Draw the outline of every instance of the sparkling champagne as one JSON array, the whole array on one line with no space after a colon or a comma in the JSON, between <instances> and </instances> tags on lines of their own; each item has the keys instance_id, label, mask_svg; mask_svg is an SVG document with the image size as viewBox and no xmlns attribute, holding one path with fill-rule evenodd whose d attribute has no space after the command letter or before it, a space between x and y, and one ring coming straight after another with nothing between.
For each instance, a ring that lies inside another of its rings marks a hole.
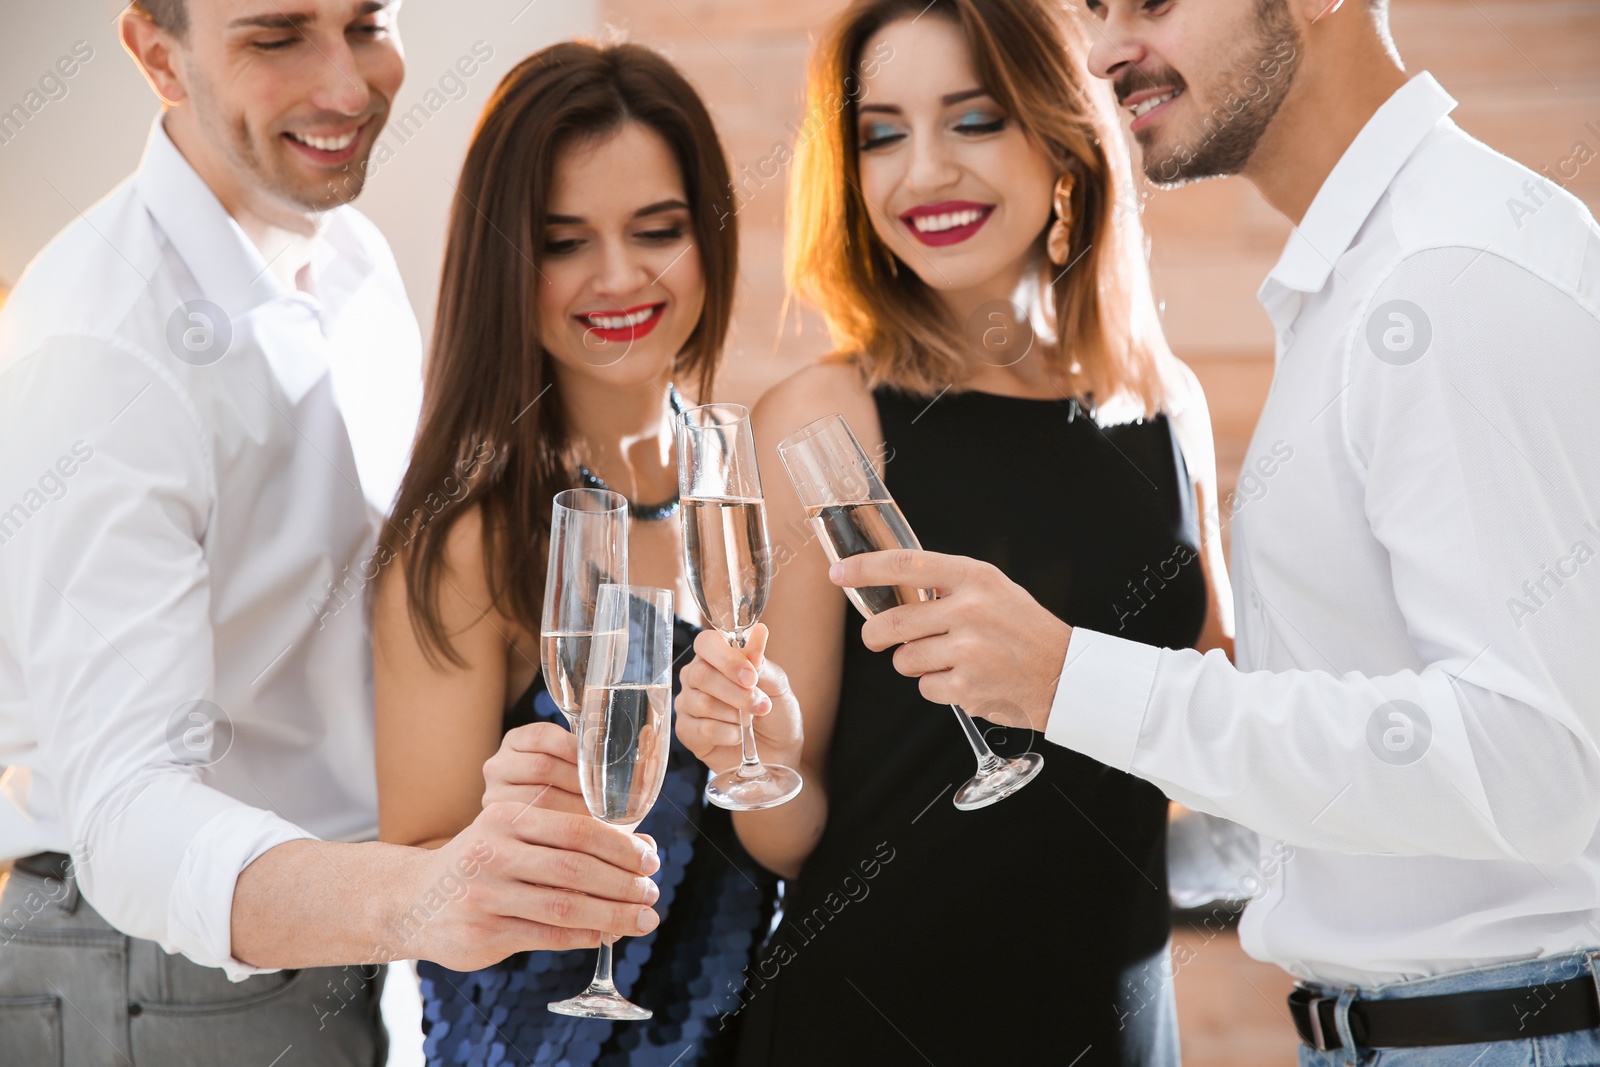
<instances>
[{"instance_id":1,"label":"sparkling champagne","mask_svg":"<svg viewBox=\"0 0 1600 1067\"><path fill-rule=\"evenodd\" d=\"M819 533L830 562L868 552L897 549L919 549L921 545L892 498L810 508L807 515ZM869 586L844 590L863 616L869 617L901 604L931 599L929 591L907 586Z\"/></svg>"},{"instance_id":2,"label":"sparkling champagne","mask_svg":"<svg viewBox=\"0 0 1600 1067\"><path fill-rule=\"evenodd\" d=\"M542 634L542 658L547 690L558 707L570 720L577 715L581 703L592 635L590 632L556 632Z\"/></svg>"},{"instance_id":3,"label":"sparkling champagne","mask_svg":"<svg viewBox=\"0 0 1600 1067\"><path fill-rule=\"evenodd\" d=\"M613 686L590 686L586 690L577 726L581 790L591 814L632 833L654 804L663 785L670 745L670 684L625 684Z\"/></svg>"},{"instance_id":4,"label":"sparkling champagne","mask_svg":"<svg viewBox=\"0 0 1600 1067\"><path fill-rule=\"evenodd\" d=\"M704 499L684 498L682 502L684 520L686 564L691 590L707 624L726 634L741 634L758 620L767 602L770 586L769 550L764 505L760 499Z\"/></svg>"}]
</instances>

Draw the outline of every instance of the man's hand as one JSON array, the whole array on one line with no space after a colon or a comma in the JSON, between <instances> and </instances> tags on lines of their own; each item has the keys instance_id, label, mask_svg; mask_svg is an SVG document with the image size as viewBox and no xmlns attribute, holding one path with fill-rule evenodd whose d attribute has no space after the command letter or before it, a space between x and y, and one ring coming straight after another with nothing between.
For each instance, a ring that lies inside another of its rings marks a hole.
<instances>
[{"instance_id":1,"label":"man's hand","mask_svg":"<svg viewBox=\"0 0 1600 1067\"><path fill-rule=\"evenodd\" d=\"M893 550L850 556L831 567L830 578L840 587L907 586L935 591L939 599L897 606L866 621L862 633L864 643L877 652L900 644L893 657L894 668L903 675L918 678L921 695L934 703L954 704L998 724L1045 729L1072 629L1038 604L1029 594L991 565L964 557L909 550Z\"/></svg>"},{"instance_id":2,"label":"man's hand","mask_svg":"<svg viewBox=\"0 0 1600 1067\"><path fill-rule=\"evenodd\" d=\"M404 891L391 895L389 929L403 948L395 958L425 958L461 972L480 969L519 951L597 947L601 933L633 937L653 930L660 921L651 907L660 893L647 876L660 868L654 842L591 818L506 801L488 805L471 825L441 848L423 853Z\"/></svg>"},{"instance_id":3,"label":"man's hand","mask_svg":"<svg viewBox=\"0 0 1600 1067\"><path fill-rule=\"evenodd\" d=\"M589 814L578 779L577 742L574 734L556 723L540 722L519 726L506 733L499 749L484 765L485 791L482 802L485 809L496 803L506 802L581 815Z\"/></svg>"}]
</instances>

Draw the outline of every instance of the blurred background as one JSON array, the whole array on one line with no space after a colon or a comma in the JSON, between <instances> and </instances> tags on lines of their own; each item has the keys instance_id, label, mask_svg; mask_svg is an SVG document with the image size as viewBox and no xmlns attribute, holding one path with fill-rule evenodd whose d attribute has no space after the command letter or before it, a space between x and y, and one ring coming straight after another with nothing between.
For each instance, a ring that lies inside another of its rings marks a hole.
<instances>
[{"instance_id":1,"label":"blurred background","mask_svg":"<svg viewBox=\"0 0 1600 1067\"><path fill-rule=\"evenodd\" d=\"M392 150L359 203L390 239L427 336L451 189L478 113L498 78L521 57L561 37L622 35L665 51L700 89L718 122L739 192L743 269L735 324L719 394L749 404L768 386L830 348L818 318L786 300L781 272L782 214L787 174L768 163L799 121L805 61L811 37L844 0L407 0L401 19L409 72L384 138ZM47 240L134 169L158 105L115 39L113 0L0 0L0 296ZM1410 71L1431 70L1461 103L1454 117L1468 132L1567 188L1600 212L1600 0L1392 0L1393 35ZM1222 494L1230 491L1271 375L1271 327L1253 296L1280 253L1290 227L1245 182L1231 178L1172 191L1143 191L1154 274L1172 348L1195 369L1207 391L1216 432ZM1241 1067L1292 1063L1296 1040L1282 1000L1290 985L1281 971L1243 956L1221 910L1179 917L1175 951L1184 1061L1190 1067ZM451 66L483 41L493 56L472 79L460 79ZM80 60L72 78L55 78L51 70L64 55ZM413 1062L401 1047L395 1062Z\"/></svg>"}]
</instances>

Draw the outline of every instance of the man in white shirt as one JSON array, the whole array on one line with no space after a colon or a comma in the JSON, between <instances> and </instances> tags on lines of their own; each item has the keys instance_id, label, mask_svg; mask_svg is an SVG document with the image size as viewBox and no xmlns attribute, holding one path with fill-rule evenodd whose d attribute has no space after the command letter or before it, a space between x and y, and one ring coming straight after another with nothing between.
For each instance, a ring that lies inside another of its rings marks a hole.
<instances>
[{"instance_id":1,"label":"man in white shirt","mask_svg":"<svg viewBox=\"0 0 1600 1067\"><path fill-rule=\"evenodd\" d=\"M580 947L654 928L653 844L585 817L496 804L437 851L376 843L370 656L362 594L375 575L374 536L402 473L418 407L420 341L392 255L376 229L350 206L403 73L393 4L355 0L145 0L121 15L121 38L165 104L137 173L57 237L21 278L0 317L0 766L0 857L17 860L0 902L0 1057L6 1064L266 1064L383 1062L377 963L422 957L468 971L522 950ZM470 482L482 455L457 472Z\"/></svg>"},{"instance_id":2,"label":"man in white shirt","mask_svg":"<svg viewBox=\"0 0 1600 1067\"><path fill-rule=\"evenodd\" d=\"M1395 1063L1534 1063L1600 1064L1600 1011L1593 960L1600 941L1600 669L1594 652L1600 618L1600 229L1575 197L1467 136L1447 118L1455 103L1426 72L1408 80L1389 37L1384 0L1087 0L1091 66L1133 115L1148 178L1161 184L1242 173L1296 228L1259 296L1277 331L1275 379L1245 460L1253 491L1232 507L1232 578L1239 613L1236 655L1155 649L1054 620L993 567L960 558L913 552L856 556L833 569L839 585L907 584L939 591L940 600L895 608L865 624L866 644L887 649L932 703L1021 712L1048 739L1155 782L1179 802L1259 831L1261 864L1240 884L1265 886L1241 919L1243 946L1303 980L1291 1003L1306 1063L1367 1063L1374 1047Z\"/></svg>"}]
</instances>

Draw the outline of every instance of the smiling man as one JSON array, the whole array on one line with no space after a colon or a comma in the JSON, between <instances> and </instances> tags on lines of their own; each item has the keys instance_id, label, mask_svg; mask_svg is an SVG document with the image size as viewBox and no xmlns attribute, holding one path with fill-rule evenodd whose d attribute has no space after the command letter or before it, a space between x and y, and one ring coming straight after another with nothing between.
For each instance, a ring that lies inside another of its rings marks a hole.
<instances>
[{"instance_id":1,"label":"smiling man","mask_svg":"<svg viewBox=\"0 0 1600 1067\"><path fill-rule=\"evenodd\" d=\"M1172 798L1260 833L1264 889L1243 914L1243 946L1302 979L1291 1005L1307 1064L1391 1064L1600 1064L1600 841L1600 669L1592 651L1600 626L1600 585L1582 564L1600 549L1600 227L1577 199L1469 137L1448 118L1456 103L1430 74L1406 75L1390 37L1384 0L1088 0L1091 65L1129 110L1148 178L1160 185L1241 174L1295 227L1259 296L1276 330L1276 373L1244 465L1263 477L1233 517L1232 576L1239 610L1236 655L1152 648L1056 620L990 565L915 551L854 556L832 570L839 585L912 585L938 591L940 599L893 608L864 625L867 645L887 649L930 701L998 715L1019 708L1046 738L1156 783ZM1159 581L1130 593L1160 598Z\"/></svg>"},{"instance_id":2,"label":"smiling man","mask_svg":"<svg viewBox=\"0 0 1600 1067\"><path fill-rule=\"evenodd\" d=\"M121 39L164 104L137 173L66 230L30 265L0 315L0 569L0 857L17 861L0 897L0 1058L8 1065L382 1064L386 1038L376 1010L384 961L422 957L468 971L522 950L580 947L654 928L653 845L586 817L493 803L463 832L432 851L376 843L370 652L362 594L375 575L374 537L404 468L418 410L420 338L390 251L371 223L349 206L404 74L393 4L347 0L139 0L120 17ZM457 468L460 479L482 476L481 451Z\"/></svg>"}]
</instances>

